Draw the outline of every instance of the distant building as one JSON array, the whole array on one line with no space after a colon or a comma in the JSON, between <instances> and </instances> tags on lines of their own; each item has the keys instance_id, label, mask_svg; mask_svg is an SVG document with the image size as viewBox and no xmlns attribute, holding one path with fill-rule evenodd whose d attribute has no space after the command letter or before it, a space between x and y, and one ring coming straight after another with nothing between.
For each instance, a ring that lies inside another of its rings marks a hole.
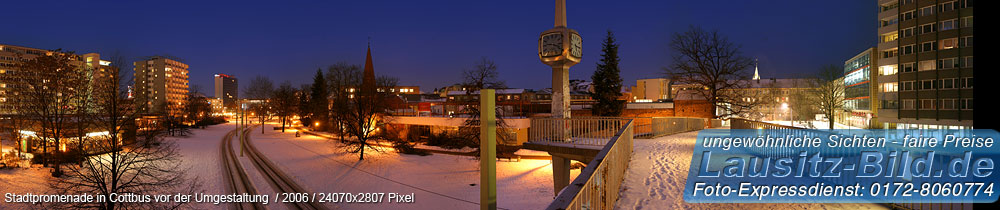
<instances>
[{"instance_id":1,"label":"distant building","mask_svg":"<svg viewBox=\"0 0 1000 210\"><path fill-rule=\"evenodd\" d=\"M795 94L803 94L811 88L812 81L808 79L791 78L783 79L770 78L768 79L761 79L741 80L737 82L745 87L739 88L727 89L719 94L733 94L743 96L742 98L735 98L746 103L752 103L757 105L746 109L741 109L738 107L729 107L741 113L734 117L756 120L771 121L786 121L791 119L790 103ZM704 91L708 91L699 84L676 84L674 90L675 97L674 101L707 101ZM720 108L716 110L715 115L726 115L731 113L724 109ZM717 106L732 106L727 104L717 104Z\"/></svg>"},{"instance_id":2,"label":"distant building","mask_svg":"<svg viewBox=\"0 0 1000 210\"><path fill-rule=\"evenodd\" d=\"M872 103L879 101L877 91L878 83L872 72L873 67L878 66L878 58L877 49L871 48L864 51L850 59L845 61L843 82L844 86L844 111L837 121L852 127L865 128L875 128L883 126L877 122L877 117L878 103Z\"/></svg>"},{"instance_id":3,"label":"distant building","mask_svg":"<svg viewBox=\"0 0 1000 210\"><path fill-rule=\"evenodd\" d=\"M10 103L10 99L20 93L25 87L20 86L17 82L29 76L37 75L37 72L22 72L19 67L26 62L41 56L53 55L54 51L25 47L0 44L0 114L19 114L18 112L24 110L18 110L17 104ZM109 77L111 68L109 61L101 60L100 53L87 53L85 54L75 54L70 56L75 60L70 64L80 67L76 70L87 71L96 79L106 78Z\"/></svg>"},{"instance_id":4,"label":"distant building","mask_svg":"<svg viewBox=\"0 0 1000 210\"><path fill-rule=\"evenodd\" d=\"M211 115L214 116L223 116L226 111L223 100L222 98L206 98L207 102L211 108Z\"/></svg>"},{"instance_id":5,"label":"distant building","mask_svg":"<svg viewBox=\"0 0 1000 210\"><path fill-rule=\"evenodd\" d=\"M135 82L136 88L135 95L136 101L139 105L140 112L146 114L165 114L171 116L181 116L184 102L188 91L188 65L175 60L159 56L154 56L147 59L134 62L135 68Z\"/></svg>"},{"instance_id":6,"label":"distant building","mask_svg":"<svg viewBox=\"0 0 1000 210\"><path fill-rule=\"evenodd\" d=\"M651 79L640 79L636 81L636 85L631 87L632 102L653 102L661 100L668 100L673 98L671 87L671 80L664 78L653 78Z\"/></svg>"},{"instance_id":7,"label":"distant building","mask_svg":"<svg viewBox=\"0 0 1000 210\"><path fill-rule=\"evenodd\" d=\"M448 86L439 88L435 88L434 93L439 95L441 97L447 97L449 92L454 91L463 91L466 89L459 84L455 84Z\"/></svg>"},{"instance_id":8,"label":"distant building","mask_svg":"<svg viewBox=\"0 0 1000 210\"><path fill-rule=\"evenodd\" d=\"M881 0L877 2L878 34L878 75L881 103L877 113L878 120L887 128L970 128L973 124L973 15L972 0L939 1Z\"/></svg>"},{"instance_id":9,"label":"distant building","mask_svg":"<svg viewBox=\"0 0 1000 210\"><path fill-rule=\"evenodd\" d=\"M229 107L233 106L238 98L238 82L237 78L229 75L223 74L214 74L214 97L217 98L222 99L222 103L218 105L220 106Z\"/></svg>"}]
</instances>

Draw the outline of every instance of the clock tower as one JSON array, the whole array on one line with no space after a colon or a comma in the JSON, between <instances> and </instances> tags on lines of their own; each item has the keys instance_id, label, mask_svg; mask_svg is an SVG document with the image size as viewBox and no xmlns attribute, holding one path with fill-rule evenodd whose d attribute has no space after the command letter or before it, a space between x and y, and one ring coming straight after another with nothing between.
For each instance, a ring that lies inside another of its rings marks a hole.
<instances>
[{"instance_id":1,"label":"clock tower","mask_svg":"<svg viewBox=\"0 0 1000 210\"><path fill-rule=\"evenodd\" d=\"M567 28L565 5L565 0L556 0L555 7L555 19L554 28L542 32L538 41L538 54L540 59L543 63L552 67L552 91L551 110L554 118L570 118L570 91L568 75L569 68L579 62L582 56L582 37L574 30Z\"/></svg>"}]
</instances>

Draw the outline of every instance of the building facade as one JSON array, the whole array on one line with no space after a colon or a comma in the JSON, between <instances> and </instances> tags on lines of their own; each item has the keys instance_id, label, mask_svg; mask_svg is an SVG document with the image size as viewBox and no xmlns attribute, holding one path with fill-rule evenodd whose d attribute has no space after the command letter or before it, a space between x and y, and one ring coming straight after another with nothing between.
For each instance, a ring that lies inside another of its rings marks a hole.
<instances>
[{"instance_id":1,"label":"building facade","mask_svg":"<svg viewBox=\"0 0 1000 210\"><path fill-rule=\"evenodd\" d=\"M741 81L745 87L732 89L733 93L720 93L723 94L735 94L743 96L740 100L746 103L750 103L756 105L747 110L741 110L741 114L736 117L765 121L788 121L794 118L801 118L807 116L793 116L793 103L805 103L801 101L797 101L796 96L800 96L806 94L814 88L812 80L799 78L785 78L781 79L773 78L768 79L746 80ZM716 114L725 114L723 110L719 109ZM683 92L678 95L685 95ZM802 110L794 112L797 113Z\"/></svg>"},{"instance_id":2,"label":"building facade","mask_svg":"<svg viewBox=\"0 0 1000 210\"><path fill-rule=\"evenodd\" d=\"M640 79L636 81L636 86L631 87L632 101L635 102L654 102L662 99L665 100L671 99L674 97L672 93L670 80L665 78L653 78L651 79Z\"/></svg>"},{"instance_id":3,"label":"building facade","mask_svg":"<svg viewBox=\"0 0 1000 210\"><path fill-rule=\"evenodd\" d=\"M877 88L879 83L872 73L873 67L878 66L878 59L877 48L870 48L845 61L844 70L844 111L837 121L852 127L863 128L875 128L883 126L877 122L878 92Z\"/></svg>"},{"instance_id":4,"label":"building facade","mask_svg":"<svg viewBox=\"0 0 1000 210\"><path fill-rule=\"evenodd\" d=\"M971 128L973 121L973 0L934 1L930 0L878 0L878 74L880 106L876 115L886 128Z\"/></svg>"},{"instance_id":5,"label":"building facade","mask_svg":"<svg viewBox=\"0 0 1000 210\"><path fill-rule=\"evenodd\" d=\"M238 98L238 82L237 78L229 75L223 74L214 74L214 98L221 99L222 103L217 105L225 107L232 107L235 103Z\"/></svg>"},{"instance_id":6,"label":"building facade","mask_svg":"<svg viewBox=\"0 0 1000 210\"><path fill-rule=\"evenodd\" d=\"M182 116L183 104L188 91L188 65L175 60L159 56L154 56L147 59L134 62L135 68L135 84L136 88L134 94L140 112L146 114L164 114L170 116Z\"/></svg>"},{"instance_id":7,"label":"building facade","mask_svg":"<svg viewBox=\"0 0 1000 210\"><path fill-rule=\"evenodd\" d=\"M20 114L16 103L24 103L14 101L13 98L26 88L17 82L29 77L37 76L38 72L28 72L20 67L26 62L41 56L48 56L59 52L34 48L11 45L0 44L0 115L13 114ZM72 60L71 65L76 66L78 71L83 71L97 82L101 79L107 79L111 72L111 62L102 59L99 53L87 53L85 54L74 54L69 56Z\"/></svg>"}]
</instances>

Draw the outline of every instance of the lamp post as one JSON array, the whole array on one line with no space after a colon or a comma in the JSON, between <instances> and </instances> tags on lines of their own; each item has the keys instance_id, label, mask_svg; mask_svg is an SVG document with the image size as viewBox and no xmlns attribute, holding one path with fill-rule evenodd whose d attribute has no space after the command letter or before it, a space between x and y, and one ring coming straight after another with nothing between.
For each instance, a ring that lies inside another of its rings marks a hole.
<instances>
[{"instance_id":1,"label":"lamp post","mask_svg":"<svg viewBox=\"0 0 1000 210\"><path fill-rule=\"evenodd\" d=\"M793 117L792 119L790 109L787 103L782 103L781 105L781 109L787 111L790 126L794 127L794 126Z\"/></svg>"}]
</instances>

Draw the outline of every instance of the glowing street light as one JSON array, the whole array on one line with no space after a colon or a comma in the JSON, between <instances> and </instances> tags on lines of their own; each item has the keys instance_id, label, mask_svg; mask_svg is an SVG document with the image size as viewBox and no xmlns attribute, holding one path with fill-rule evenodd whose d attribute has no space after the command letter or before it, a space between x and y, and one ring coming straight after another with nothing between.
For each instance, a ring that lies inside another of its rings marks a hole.
<instances>
[{"instance_id":1,"label":"glowing street light","mask_svg":"<svg viewBox=\"0 0 1000 210\"><path fill-rule=\"evenodd\" d=\"M783 110L787 110L788 112L788 116L790 124L790 126L794 126L793 124L793 120L791 116L790 109L787 103L782 103L781 105L781 109Z\"/></svg>"}]
</instances>

